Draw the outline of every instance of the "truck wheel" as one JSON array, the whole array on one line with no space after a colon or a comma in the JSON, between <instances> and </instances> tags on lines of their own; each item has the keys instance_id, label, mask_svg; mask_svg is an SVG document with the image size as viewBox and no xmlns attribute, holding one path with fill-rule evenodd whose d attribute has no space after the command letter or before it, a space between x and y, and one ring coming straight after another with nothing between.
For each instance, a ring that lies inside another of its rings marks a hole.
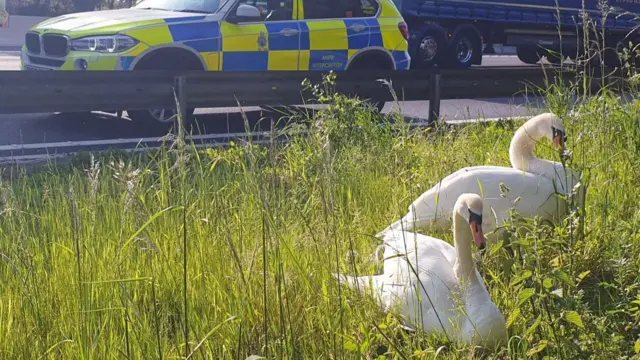
<instances>
[{"instance_id":1,"label":"truck wheel","mask_svg":"<svg viewBox=\"0 0 640 360\"><path fill-rule=\"evenodd\" d=\"M435 29L429 29L422 33L419 40L415 44L411 52L412 60L412 67L419 68L430 68L444 63L447 50L447 39L443 32L438 31Z\"/></svg>"},{"instance_id":2,"label":"truck wheel","mask_svg":"<svg viewBox=\"0 0 640 360\"><path fill-rule=\"evenodd\" d=\"M475 54L482 52L482 43L478 36L470 31L461 31L453 37L450 44L449 51L450 57L452 57L451 62L452 67L459 68L469 68L472 64Z\"/></svg>"},{"instance_id":3,"label":"truck wheel","mask_svg":"<svg viewBox=\"0 0 640 360\"><path fill-rule=\"evenodd\" d=\"M529 64L535 64L539 62L541 58L545 55L544 51L536 46L518 46L516 50L519 60L524 63Z\"/></svg>"}]
</instances>

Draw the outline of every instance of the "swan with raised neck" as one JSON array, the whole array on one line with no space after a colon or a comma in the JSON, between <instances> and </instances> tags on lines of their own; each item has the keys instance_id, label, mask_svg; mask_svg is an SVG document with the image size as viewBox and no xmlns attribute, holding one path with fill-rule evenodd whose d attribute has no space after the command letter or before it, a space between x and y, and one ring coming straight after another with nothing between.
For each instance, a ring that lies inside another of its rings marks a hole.
<instances>
[{"instance_id":1,"label":"swan with raised neck","mask_svg":"<svg viewBox=\"0 0 640 360\"><path fill-rule=\"evenodd\" d=\"M515 133L510 143L509 154L511 164L513 168L549 177L555 177L556 162L536 157L535 154L536 143L546 137L553 142L555 148L563 152L566 139L566 131L562 120L556 115L552 113L543 113L532 118L523 124Z\"/></svg>"},{"instance_id":2,"label":"swan with raised neck","mask_svg":"<svg viewBox=\"0 0 640 360\"><path fill-rule=\"evenodd\" d=\"M482 226L483 200L479 195L472 193L464 193L459 196L453 211L453 227L456 256L456 262L453 268L459 283L459 287L461 291L465 309L464 314L460 314L460 328L457 335L458 341L468 344L481 344L485 346L493 347L505 339L507 335L505 318L493 302L489 293L485 286L483 281L475 266L471 252L472 242L481 250L486 247L486 239L483 233Z\"/></svg>"},{"instance_id":3,"label":"swan with raised neck","mask_svg":"<svg viewBox=\"0 0 640 360\"><path fill-rule=\"evenodd\" d=\"M404 324L414 330L421 325L423 331L430 333L444 333L460 343L481 345L492 347L505 340L507 335L505 319L493 302L481 276L476 269L472 254L473 242L480 249L485 248L486 242L482 227L483 201L479 195L471 193L461 193L452 209L453 223L454 246L440 239L416 233L397 230L386 233L384 239L384 257L383 274L379 275L356 277L334 274L343 284L364 290L370 287L378 295L383 309L387 311L399 306L398 311L405 319Z\"/></svg>"},{"instance_id":4,"label":"swan with raised neck","mask_svg":"<svg viewBox=\"0 0 640 360\"><path fill-rule=\"evenodd\" d=\"M559 162L536 157L534 153L537 142L545 137L552 141L555 148L561 152L564 152L565 145L567 138L566 131L561 118L552 113L544 113L534 117L529 120L518 129L514 135L510 144L509 154L512 167L516 169L535 174L540 175L552 180L557 188L558 192L568 195L573 191L574 187L579 181L580 175ZM584 202L584 195L582 191L579 191L578 198L579 203Z\"/></svg>"},{"instance_id":5,"label":"swan with raised neck","mask_svg":"<svg viewBox=\"0 0 640 360\"><path fill-rule=\"evenodd\" d=\"M481 197L475 194L467 193L459 196L454 207L453 216L453 224L454 246L457 256L454 268L457 278L462 282L466 282L477 283L478 278L472 275L475 269L471 250L472 240L480 250L484 249L486 245L486 239L483 234L482 225L483 204Z\"/></svg>"}]
</instances>

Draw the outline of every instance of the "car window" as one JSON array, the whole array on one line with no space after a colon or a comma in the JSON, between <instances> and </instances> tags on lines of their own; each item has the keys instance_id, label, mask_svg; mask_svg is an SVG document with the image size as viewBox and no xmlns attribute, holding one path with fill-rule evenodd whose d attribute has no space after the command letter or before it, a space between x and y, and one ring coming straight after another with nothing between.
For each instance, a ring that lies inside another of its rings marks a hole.
<instances>
[{"instance_id":1,"label":"car window","mask_svg":"<svg viewBox=\"0 0 640 360\"><path fill-rule=\"evenodd\" d=\"M257 7L261 13L264 21L278 21L293 20L293 0L244 0L239 3Z\"/></svg>"},{"instance_id":2,"label":"car window","mask_svg":"<svg viewBox=\"0 0 640 360\"><path fill-rule=\"evenodd\" d=\"M354 17L374 17L377 13L379 8L379 4L374 0L356 0L356 6L355 6L357 10L355 10Z\"/></svg>"},{"instance_id":3,"label":"car window","mask_svg":"<svg viewBox=\"0 0 640 360\"><path fill-rule=\"evenodd\" d=\"M304 15L305 19L321 19L344 18L349 18L370 17L375 16L378 11L379 5L376 0L303 0L304 6Z\"/></svg>"}]
</instances>

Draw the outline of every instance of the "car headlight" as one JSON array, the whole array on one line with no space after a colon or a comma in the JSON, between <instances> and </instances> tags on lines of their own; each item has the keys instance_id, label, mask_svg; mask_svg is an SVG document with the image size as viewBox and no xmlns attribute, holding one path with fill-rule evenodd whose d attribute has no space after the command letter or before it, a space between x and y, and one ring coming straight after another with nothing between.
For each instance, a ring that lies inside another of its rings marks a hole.
<instances>
[{"instance_id":1,"label":"car headlight","mask_svg":"<svg viewBox=\"0 0 640 360\"><path fill-rule=\"evenodd\" d=\"M114 35L112 36L91 36L72 40L71 45L71 49L78 51L88 51L106 53L116 53L128 50L137 44L137 40L125 35Z\"/></svg>"}]
</instances>

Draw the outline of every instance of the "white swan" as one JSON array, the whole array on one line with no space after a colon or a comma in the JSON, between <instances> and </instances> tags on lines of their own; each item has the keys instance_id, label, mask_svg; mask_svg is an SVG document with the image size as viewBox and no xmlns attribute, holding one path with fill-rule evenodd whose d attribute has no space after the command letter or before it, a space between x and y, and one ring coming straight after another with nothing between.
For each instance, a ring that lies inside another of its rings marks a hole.
<instances>
[{"instance_id":1,"label":"white swan","mask_svg":"<svg viewBox=\"0 0 640 360\"><path fill-rule=\"evenodd\" d=\"M552 141L554 145L557 149L564 150L565 143L567 139L566 131L562 121L559 117L552 113L543 113L532 118L523 124L515 133L510 144L509 155L512 167L517 169L544 176L554 180L559 192L568 196L578 182L580 174L568 168L559 162L543 159L536 157L534 153L537 142L545 137ZM583 202L584 198L580 197L578 201Z\"/></svg>"},{"instance_id":2,"label":"white swan","mask_svg":"<svg viewBox=\"0 0 640 360\"><path fill-rule=\"evenodd\" d=\"M563 194L569 195L573 188L579 180L579 173L565 167L562 163L536 157L535 153L536 143L545 138L549 139L557 150L563 151L568 137L562 119L553 113L548 112L534 116L517 129L510 143L509 154L510 162L513 168L544 176L551 179L555 179L558 191ZM485 165L467 167L460 170L469 170L481 168L488 169L494 168L498 169L503 167L497 166Z\"/></svg>"},{"instance_id":3,"label":"white swan","mask_svg":"<svg viewBox=\"0 0 640 360\"><path fill-rule=\"evenodd\" d=\"M384 239L384 262L382 275L354 277L333 274L343 283L363 290L371 288L378 297L384 310L389 311L399 305L398 312L405 317L405 324L412 328L419 326L427 333L444 333L450 339L466 344L472 344L494 347L498 342L506 339L506 330L505 319L491 299L483 280L474 265L471 249L472 241L481 249L486 245L481 225L482 221L483 205L481 198L475 194L461 194L456 202L453 213L453 227L455 248L443 240L416 233L394 231L387 233Z\"/></svg>"},{"instance_id":4,"label":"white swan","mask_svg":"<svg viewBox=\"0 0 640 360\"><path fill-rule=\"evenodd\" d=\"M466 191L484 195L484 220L483 227L490 233L510 218L509 209L513 208L522 216L528 218L539 216L552 222L567 212L567 204L554 194L558 193L568 195L566 191L568 184L572 189L577 177L573 177L573 182L559 181L562 175L552 176L562 170L562 164L538 158L534 155L535 143L544 137L550 138L558 148L563 148L566 137L564 127L561 120L553 114L545 113L530 119L516 131L510 146L510 157L513 167L491 166L473 166L463 168L449 175L416 199L409 207L409 213L376 235L380 238L388 230L412 230L430 223L441 230L450 227L451 222L450 213L458 196ZM504 184L509 191L503 198L500 184ZM489 235L490 240L494 240L503 231L499 231Z\"/></svg>"}]
</instances>

